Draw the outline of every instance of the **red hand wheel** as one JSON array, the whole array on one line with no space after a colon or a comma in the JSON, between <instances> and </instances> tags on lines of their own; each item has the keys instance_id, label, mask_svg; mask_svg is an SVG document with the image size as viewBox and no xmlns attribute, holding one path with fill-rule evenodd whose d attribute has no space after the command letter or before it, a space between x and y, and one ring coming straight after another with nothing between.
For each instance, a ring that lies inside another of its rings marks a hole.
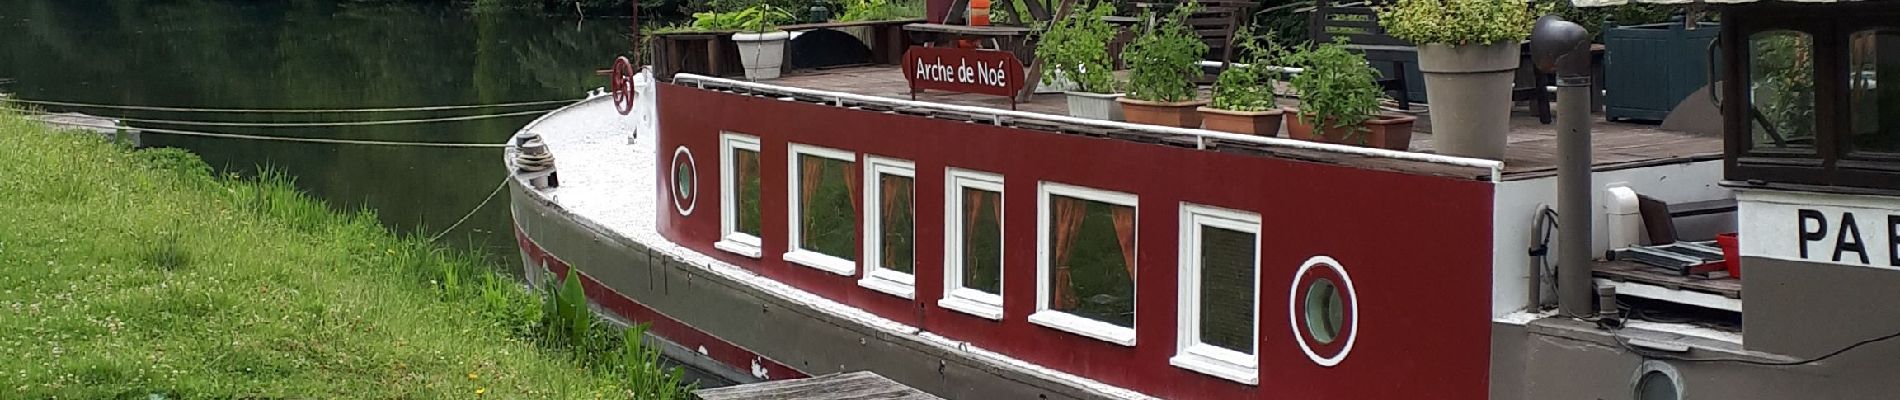
<instances>
[{"instance_id":1,"label":"red hand wheel","mask_svg":"<svg viewBox=\"0 0 1900 400\"><path fill-rule=\"evenodd\" d=\"M618 111L622 115L630 114L634 104L634 68L628 58L623 56L617 58L614 62L610 76L613 99Z\"/></svg>"}]
</instances>

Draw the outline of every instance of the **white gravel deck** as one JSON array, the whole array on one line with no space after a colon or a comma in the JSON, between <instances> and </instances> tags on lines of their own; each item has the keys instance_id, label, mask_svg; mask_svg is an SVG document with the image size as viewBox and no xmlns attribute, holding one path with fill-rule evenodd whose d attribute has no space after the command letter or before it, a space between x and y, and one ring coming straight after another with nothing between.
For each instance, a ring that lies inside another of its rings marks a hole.
<instances>
[{"instance_id":1,"label":"white gravel deck","mask_svg":"<svg viewBox=\"0 0 1900 400\"><path fill-rule=\"evenodd\" d=\"M870 326L919 343L968 355L973 359L1085 389L1108 398L1147 399L1151 396L1039 366L932 333L812 294L675 244L659 235L654 218L658 203L655 186L656 146L652 136L657 133L656 104L651 96L638 96L634 113L623 117L615 109L611 96L598 95L552 112L521 129L541 134L555 158L561 186L536 193L587 222L634 240L674 259L840 318ZM643 73L636 78L639 93L654 93L655 87L651 77ZM710 159L701 165L713 165Z\"/></svg>"}]
</instances>

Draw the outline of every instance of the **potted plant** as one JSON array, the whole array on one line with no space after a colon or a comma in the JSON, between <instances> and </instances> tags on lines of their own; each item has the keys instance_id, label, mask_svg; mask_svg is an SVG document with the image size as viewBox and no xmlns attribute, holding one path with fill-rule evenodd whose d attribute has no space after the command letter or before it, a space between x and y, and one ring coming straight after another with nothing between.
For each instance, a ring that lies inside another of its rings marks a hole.
<instances>
[{"instance_id":1,"label":"potted plant","mask_svg":"<svg viewBox=\"0 0 1900 400\"><path fill-rule=\"evenodd\" d=\"M1124 51L1123 57L1132 69L1126 96L1116 100L1123 106L1126 119L1130 122L1189 128L1199 128L1201 124L1201 116L1195 109L1209 102L1195 99L1198 88L1191 80L1203 73L1199 63L1209 48L1188 25L1187 18L1199 5L1191 0L1178 6L1163 19L1149 24Z\"/></svg>"},{"instance_id":2,"label":"potted plant","mask_svg":"<svg viewBox=\"0 0 1900 400\"><path fill-rule=\"evenodd\" d=\"M1071 90L1065 91L1070 114L1075 117L1108 120L1123 120L1122 107L1115 101L1123 95L1117 92L1106 47L1116 31L1103 17L1113 12L1113 5L1108 2L1098 2L1092 6L1070 14L1054 23L1043 33L1036 50L1036 56L1050 68L1050 73L1042 75L1041 82L1048 85L1069 84Z\"/></svg>"},{"instance_id":3,"label":"potted plant","mask_svg":"<svg viewBox=\"0 0 1900 400\"><path fill-rule=\"evenodd\" d=\"M784 57L784 47L790 36L788 32L777 29L778 24L794 20L791 14L777 7L766 4L758 4L745 9L732 16L742 31L732 36L740 54L741 62L748 80L776 79L780 74Z\"/></svg>"},{"instance_id":4,"label":"potted plant","mask_svg":"<svg viewBox=\"0 0 1900 400\"><path fill-rule=\"evenodd\" d=\"M1416 118L1410 116L1381 114L1379 107L1382 90L1375 82L1378 72L1366 63L1364 56L1347 49L1342 41L1314 46L1308 45L1285 56L1284 60L1303 69L1288 81L1300 96L1300 107L1286 109L1294 115L1287 122L1288 136L1295 139L1401 150L1409 149L1412 124Z\"/></svg>"},{"instance_id":5,"label":"potted plant","mask_svg":"<svg viewBox=\"0 0 1900 400\"><path fill-rule=\"evenodd\" d=\"M1536 15L1523 0L1399 0L1378 9L1378 22L1390 36L1413 43L1417 46L1420 72L1424 75L1432 125L1434 146L1439 153L1502 160L1509 128L1509 116L1512 104L1511 93L1515 71L1519 68L1522 43L1528 36Z\"/></svg>"},{"instance_id":6,"label":"potted plant","mask_svg":"<svg viewBox=\"0 0 1900 400\"><path fill-rule=\"evenodd\" d=\"M1243 29L1234 36L1240 40L1239 46L1245 54L1242 65L1231 67L1221 72L1216 80L1211 104L1197 109L1202 115L1203 128L1218 131L1266 136L1276 136L1280 128L1283 111L1275 101L1275 88L1279 70L1270 64L1277 61L1275 55L1277 50L1270 37L1254 37L1249 29Z\"/></svg>"}]
</instances>

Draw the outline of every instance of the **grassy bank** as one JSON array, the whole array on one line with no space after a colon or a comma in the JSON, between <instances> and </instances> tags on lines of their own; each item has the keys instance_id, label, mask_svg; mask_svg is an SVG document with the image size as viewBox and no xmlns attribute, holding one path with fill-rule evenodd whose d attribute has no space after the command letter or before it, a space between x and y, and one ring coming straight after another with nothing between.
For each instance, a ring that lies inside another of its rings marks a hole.
<instances>
[{"instance_id":1,"label":"grassy bank","mask_svg":"<svg viewBox=\"0 0 1900 400\"><path fill-rule=\"evenodd\" d=\"M388 233L369 212L338 213L298 192L279 176L250 180L216 176L196 157L179 150L126 150L90 135L51 132L0 108L0 215L0 398L327 398L668 398L681 392L648 349L626 346L621 333L598 324L564 292L569 303L549 301L524 290L479 258Z\"/></svg>"}]
</instances>

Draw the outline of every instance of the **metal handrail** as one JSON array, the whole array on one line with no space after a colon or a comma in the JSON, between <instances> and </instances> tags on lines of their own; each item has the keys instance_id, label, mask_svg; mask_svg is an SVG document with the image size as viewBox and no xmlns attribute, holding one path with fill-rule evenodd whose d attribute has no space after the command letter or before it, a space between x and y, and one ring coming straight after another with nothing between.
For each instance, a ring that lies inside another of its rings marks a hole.
<instances>
[{"instance_id":1,"label":"metal handrail","mask_svg":"<svg viewBox=\"0 0 1900 400\"><path fill-rule=\"evenodd\" d=\"M704 88L706 83L833 99L841 107L845 101L874 104L986 114L995 117L999 123L1002 118L1019 118L1190 137L1195 139L1198 148L1206 149L1208 139L1259 144L1277 147L1313 150L1354 155L1488 169L1493 181L1497 181L1503 165L1501 161L1493 160L1333 144L1281 138L1246 135L1198 129L1171 127L1079 118L1069 116L899 99L794 87L681 73L674 76L674 84L695 83Z\"/></svg>"}]
</instances>

